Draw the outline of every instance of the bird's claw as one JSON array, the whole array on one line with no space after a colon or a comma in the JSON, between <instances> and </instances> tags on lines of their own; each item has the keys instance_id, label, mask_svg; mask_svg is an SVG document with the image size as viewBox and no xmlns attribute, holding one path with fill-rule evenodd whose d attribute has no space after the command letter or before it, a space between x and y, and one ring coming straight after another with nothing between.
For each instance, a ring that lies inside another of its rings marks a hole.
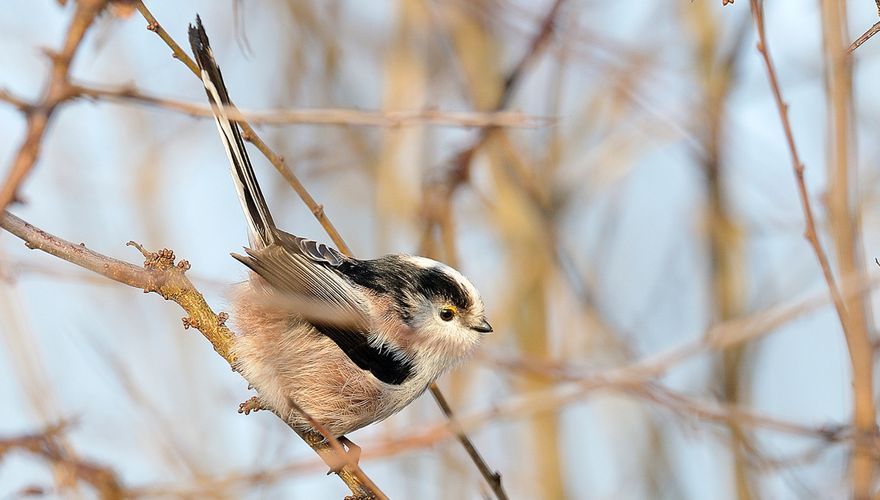
<instances>
[{"instance_id":1,"label":"bird's claw","mask_svg":"<svg viewBox=\"0 0 880 500\"><path fill-rule=\"evenodd\" d=\"M239 405L238 413L242 413L248 415L252 412L254 412L267 409L259 399L258 397L254 396Z\"/></svg>"},{"instance_id":2,"label":"bird's claw","mask_svg":"<svg viewBox=\"0 0 880 500\"><path fill-rule=\"evenodd\" d=\"M324 457L325 462L330 468L327 474L339 474L346 465L358 465L362 450L360 447L344 436L342 436L336 439L345 448L345 457L341 457L336 451L329 447L325 450Z\"/></svg>"}]
</instances>

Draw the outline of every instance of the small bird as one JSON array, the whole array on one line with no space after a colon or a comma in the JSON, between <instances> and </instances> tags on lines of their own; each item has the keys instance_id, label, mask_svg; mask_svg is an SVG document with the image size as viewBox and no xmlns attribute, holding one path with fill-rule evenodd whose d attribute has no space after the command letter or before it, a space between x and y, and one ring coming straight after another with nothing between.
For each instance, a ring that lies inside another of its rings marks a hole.
<instances>
[{"instance_id":1,"label":"small bird","mask_svg":"<svg viewBox=\"0 0 880 500\"><path fill-rule=\"evenodd\" d=\"M238 124L227 116L232 105L199 17L189 28L190 42L231 168L232 178L249 227L249 248L234 257L250 269L249 280L241 285L231 300L238 332L233 344L236 368L258 392L258 405L288 417L295 429L312 430L308 420L294 408L299 407L337 438L388 417L411 403L438 377L473 352L484 334L492 333L479 292L469 280L448 265L420 256L388 255L372 260L353 259L326 245L284 232L276 227L254 173Z\"/></svg>"}]
</instances>

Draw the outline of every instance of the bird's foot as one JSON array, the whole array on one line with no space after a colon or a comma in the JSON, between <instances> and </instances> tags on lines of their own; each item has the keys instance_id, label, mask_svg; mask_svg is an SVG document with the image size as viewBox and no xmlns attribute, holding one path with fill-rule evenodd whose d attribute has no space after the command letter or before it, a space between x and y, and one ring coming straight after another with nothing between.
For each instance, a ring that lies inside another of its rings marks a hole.
<instances>
[{"instance_id":1,"label":"bird's foot","mask_svg":"<svg viewBox=\"0 0 880 500\"><path fill-rule=\"evenodd\" d=\"M248 416L251 412L255 412L261 410L266 410L269 408L265 407L258 397L254 396L239 405L238 413L243 413Z\"/></svg>"},{"instance_id":2,"label":"bird's foot","mask_svg":"<svg viewBox=\"0 0 880 500\"><path fill-rule=\"evenodd\" d=\"M346 465L358 465L362 449L345 436L340 436L337 440L343 447L345 451L345 456L341 456L328 444L323 453L321 454L325 462L330 468L328 475L334 473L339 474Z\"/></svg>"},{"instance_id":3,"label":"bird's foot","mask_svg":"<svg viewBox=\"0 0 880 500\"><path fill-rule=\"evenodd\" d=\"M344 436L342 436L337 440L345 446L346 450L351 462L356 465L359 465L359 460L362 452L362 448Z\"/></svg>"}]
</instances>

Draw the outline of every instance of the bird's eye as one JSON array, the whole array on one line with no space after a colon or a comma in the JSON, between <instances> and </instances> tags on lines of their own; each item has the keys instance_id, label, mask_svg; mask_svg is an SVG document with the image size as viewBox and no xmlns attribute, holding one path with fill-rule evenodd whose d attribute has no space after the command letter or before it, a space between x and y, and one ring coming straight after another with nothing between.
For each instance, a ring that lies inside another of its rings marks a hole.
<instances>
[{"instance_id":1,"label":"bird's eye","mask_svg":"<svg viewBox=\"0 0 880 500\"><path fill-rule=\"evenodd\" d=\"M449 307L445 307L440 310L440 318L444 321L451 321L455 317L456 311L454 308Z\"/></svg>"}]
</instances>

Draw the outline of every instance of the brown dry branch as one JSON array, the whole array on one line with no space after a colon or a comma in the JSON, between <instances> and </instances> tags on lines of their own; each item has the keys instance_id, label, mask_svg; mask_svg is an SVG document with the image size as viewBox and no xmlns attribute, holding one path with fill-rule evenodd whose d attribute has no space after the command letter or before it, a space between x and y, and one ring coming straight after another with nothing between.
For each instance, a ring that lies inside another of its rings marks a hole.
<instances>
[{"instance_id":1,"label":"brown dry branch","mask_svg":"<svg viewBox=\"0 0 880 500\"><path fill-rule=\"evenodd\" d=\"M854 322L845 302L835 281L828 258L818 238L812 207L804 178L804 167L797 150L791 125L788 116L788 106L784 100L766 40L762 4L757 0L751 0L751 9L759 37L758 50L762 57L787 142L806 226L805 235L813 250L819 263L845 336L851 359L854 390L853 405L853 420L856 431L866 436L876 435L876 413L873 400L873 359L871 345L867 330ZM856 445L852 451L853 495L859 499L870 499L874 465L870 455L862 446Z\"/></svg>"},{"instance_id":2,"label":"brown dry branch","mask_svg":"<svg viewBox=\"0 0 880 500\"><path fill-rule=\"evenodd\" d=\"M423 212L425 219L421 248L428 248L427 243L436 226L442 221L442 214L446 213L451 200L458 188L467 182L470 176L470 170L472 159L498 128L494 127L487 127L482 129L476 139L469 145L452 156L451 166L448 168L445 180L426 192ZM537 31L530 41L525 52L503 79L501 92L493 108L493 112L501 112L509 106L519 82L543 52L551 39L558 14L565 0L555 0L540 23Z\"/></svg>"},{"instance_id":3,"label":"brown dry branch","mask_svg":"<svg viewBox=\"0 0 880 500\"><path fill-rule=\"evenodd\" d=\"M459 423L466 431L501 417L529 415L581 401L591 393L599 389L636 387L656 379L675 367L697 356L734 347L772 333L788 323L827 304L827 296L817 296L773 307L750 316L721 323L712 327L702 337L681 344L668 350L622 366L587 375L579 374L568 368L557 368L553 373L558 379L573 382L572 386L561 389L553 388L531 393L518 400L508 402L491 409L460 418ZM844 277L856 281L852 287L848 287L848 293L859 295L880 284L880 279L861 283L857 277ZM876 436L856 436L861 442L872 442L876 440Z\"/></svg>"},{"instance_id":4,"label":"brown dry branch","mask_svg":"<svg viewBox=\"0 0 880 500\"><path fill-rule=\"evenodd\" d=\"M64 42L60 52L46 52L51 60L51 71L43 94L39 102L33 105L26 105L23 101L13 100L8 93L4 93L2 100L12 103L26 113L27 123L25 138L11 164L4 183L0 187L0 211L4 211L8 204L16 199L20 185L31 170L39 156L43 137L52 116L58 105L72 97L69 91L69 71L70 65L87 31L106 4L108 0L79 0Z\"/></svg>"},{"instance_id":5,"label":"brown dry branch","mask_svg":"<svg viewBox=\"0 0 880 500\"><path fill-rule=\"evenodd\" d=\"M352 252L324 212L323 205L318 204L295 175L291 172L283 158L268 147L266 143L262 141L248 122L244 121L238 121L244 139L254 144L257 148L276 168L284 177L317 219L338 249L347 255L351 256ZM198 68L192 60L163 28L142 1L138 1L136 7L148 23L147 29L156 33L172 49L174 57L182 62L192 71L194 75L199 76ZM472 453L476 448L462 430L456 435L481 473L496 493L502 490L500 484L500 475L485 472L490 470L478 453ZM455 418L448 406L442 410L450 420ZM433 383L432 392L440 393L440 389ZM553 9L554 15L562 0L558 0ZM231 103L231 111L236 112L237 108Z\"/></svg>"},{"instance_id":6,"label":"brown dry branch","mask_svg":"<svg viewBox=\"0 0 880 500\"><path fill-rule=\"evenodd\" d=\"M745 266L746 235L741 223L731 209L729 162L725 160L725 144L724 137L729 119L729 94L735 88L742 51L749 32L750 21L744 16L733 29L735 37L731 44L723 45L720 21L708 4L683 4L690 35L693 40L696 63L696 77L699 82L701 109L698 119L696 136L700 147L696 155L704 176L706 203L706 251L710 265L708 289L712 302L711 313L714 320L727 321L743 314L746 292L742 270ZM747 343L724 351L714 360L712 383L726 403L737 405L748 398L750 352ZM735 419L729 419L733 479L738 500L749 500L754 498L755 481L747 454L751 438Z\"/></svg>"},{"instance_id":7,"label":"brown dry branch","mask_svg":"<svg viewBox=\"0 0 880 500\"><path fill-rule=\"evenodd\" d=\"M734 419L740 425L818 440L823 448L834 444L850 442L856 438L848 427L831 424L813 426L756 413L736 406L710 401L703 401L651 383L629 383L622 385L611 384L596 388L639 398L666 408L681 415L709 423L729 424ZM447 423L418 429L410 433L404 433L391 439L369 443L369 450L363 457L369 461L397 456L403 453L438 445L453 439L455 430ZM211 478L211 488L218 487L222 490L260 484L264 485L297 475L316 471L320 463L313 460L300 460L253 472L237 472ZM166 495L198 495L206 487L168 486L147 487L128 490L134 496L152 497ZM871 443L880 457L880 448L876 442ZM511 414L512 418L529 416L527 414ZM485 420L474 424L476 426L490 421Z\"/></svg>"},{"instance_id":8,"label":"brown dry branch","mask_svg":"<svg viewBox=\"0 0 880 500\"><path fill-rule=\"evenodd\" d=\"M422 210L424 222L420 246L422 253L431 246L429 242L436 228L443 225L451 200L457 189L467 182L470 176L471 161L479 150L490 138L496 127L487 127L482 129L474 142L453 156L452 164L447 172L445 180L434 187L426 190ZM556 0L544 16L535 35L531 39L524 54L503 80L501 94L492 109L496 112L501 112L509 105L519 81L538 58L550 40L563 0ZM436 384L432 384L431 390L444 412L450 420L451 425L459 440L499 500L507 497L501 483L500 475L490 469L466 434L464 428L459 426L455 420L448 404Z\"/></svg>"},{"instance_id":9,"label":"brown dry branch","mask_svg":"<svg viewBox=\"0 0 880 500\"><path fill-rule=\"evenodd\" d=\"M682 415L706 421L719 423L729 426L749 426L755 428L761 428L787 434L819 439L828 443L835 443L854 439L848 427L835 425L824 425L817 427L789 421L749 411L732 404L702 401L693 397L687 396L656 384L644 384L634 388L633 392L645 399L666 407Z\"/></svg>"},{"instance_id":10,"label":"brown dry branch","mask_svg":"<svg viewBox=\"0 0 880 500\"><path fill-rule=\"evenodd\" d=\"M5 102L11 105L21 112L26 114L30 113L33 107L30 103L23 99L14 95L10 92L4 89L0 89L0 101Z\"/></svg>"},{"instance_id":11,"label":"brown dry branch","mask_svg":"<svg viewBox=\"0 0 880 500\"><path fill-rule=\"evenodd\" d=\"M532 128L550 124L550 119L525 115L518 112L452 112L429 109L416 111L372 111L352 109L310 109L255 111L233 109L228 112L229 118L240 122L246 121L252 124L297 124L387 127L402 127L422 125L474 128L496 127L517 128ZM71 90L76 96L120 102L134 102L170 110L197 117L213 117L211 106L149 95L133 87L105 88L78 84L72 86ZM4 95L0 94L0 99L7 100Z\"/></svg>"},{"instance_id":12,"label":"brown dry branch","mask_svg":"<svg viewBox=\"0 0 880 500\"><path fill-rule=\"evenodd\" d=\"M852 60L845 51L848 38L846 5L832 0L822 0L821 5L828 103L828 184L826 200L830 231L835 250L836 261L840 274L851 275L864 272L860 224L851 199L854 187L858 185L858 170L851 167L855 151L853 143L854 131ZM845 332L853 372L854 420L856 430L866 436L874 436L877 430L873 383L873 349L869 332L873 330L865 296L847 293L845 282L840 284L845 296L845 308L849 317ZM852 470L854 497L859 498L870 498L873 487L876 466L869 450L857 441L853 455Z\"/></svg>"},{"instance_id":13,"label":"brown dry branch","mask_svg":"<svg viewBox=\"0 0 880 500\"><path fill-rule=\"evenodd\" d=\"M247 121L237 121L242 131L243 139L253 144L263 154L285 179L309 209L324 229L338 249L345 254L351 256L352 252L325 213L322 205L317 203L295 174L289 168L284 158L273 151L260 137ZM188 67L193 74L200 79L200 73L195 63L159 23L142 1L137 1L136 5L137 9L148 23L147 29L157 34L172 50L172 57L179 60ZM230 104L229 112L238 112L234 104Z\"/></svg>"},{"instance_id":14,"label":"brown dry branch","mask_svg":"<svg viewBox=\"0 0 880 500\"><path fill-rule=\"evenodd\" d=\"M320 454L332 471L339 473L344 469L349 469L354 475L372 494L376 500L388 500L388 498L373 481L369 479L359 466L358 461L360 454L360 448L346 438L349 450L345 449L337 438L321 423L316 420L291 399L287 398L288 403L294 411L302 415L309 423L324 439L328 446L322 448Z\"/></svg>"},{"instance_id":15,"label":"brown dry branch","mask_svg":"<svg viewBox=\"0 0 880 500\"><path fill-rule=\"evenodd\" d=\"M482 457L480 453L467 436L463 429L460 426L450 405L436 383L432 383L430 389L433 396L448 420L448 425L451 431L461 443L481 474L486 480L498 500L506 500L508 497L503 487L500 473L491 469Z\"/></svg>"},{"instance_id":16,"label":"brown dry branch","mask_svg":"<svg viewBox=\"0 0 880 500\"><path fill-rule=\"evenodd\" d=\"M24 451L40 457L61 468L64 472L77 480L92 486L100 499L104 500L116 500L125 497L127 493L121 484L115 472L109 468L74 456L67 452L65 447L60 441L61 436L68 428L66 421L49 426L39 433L5 438L0 438L0 462L7 454L17 451Z\"/></svg>"},{"instance_id":17,"label":"brown dry branch","mask_svg":"<svg viewBox=\"0 0 880 500\"><path fill-rule=\"evenodd\" d=\"M186 260L176 262L172 251L165 249L151 253L137 243L129 242L130 246L137 248L145 258L144 266L140 267L94 252L83 245L71 243L46 232L5 211L0 219L0 226L25 242L28 248L37 249L131 287L142 289L145 293L154 292L180 305L188 314L183 323L199 330L211 344L216 352L233 367L235 362L231 349L233 334L225 324L226 315L215 313L185 275L190 266ZM370 486L371 482L363 480L363 472L358 473L353 467L346 465L337 473L357 498L385 498L381 491ZM329 445L320 434L312 432L303 432L291 426L296 433L323 457ZM288 418L278 415L289 425Z\"/></svg>"},{"instance_id":18,"label":"brown dry branch","mask_svg":"<svg viewBox=\"0 0 880 500\"><path fill-rule=\"evenodd\" d=\"M869 39L879 32L880 32L880 22L878 22L873 25L864 33L860 36L850 45L848 49L848 53L851 54Z\"/></svg>"}]
</instances>

